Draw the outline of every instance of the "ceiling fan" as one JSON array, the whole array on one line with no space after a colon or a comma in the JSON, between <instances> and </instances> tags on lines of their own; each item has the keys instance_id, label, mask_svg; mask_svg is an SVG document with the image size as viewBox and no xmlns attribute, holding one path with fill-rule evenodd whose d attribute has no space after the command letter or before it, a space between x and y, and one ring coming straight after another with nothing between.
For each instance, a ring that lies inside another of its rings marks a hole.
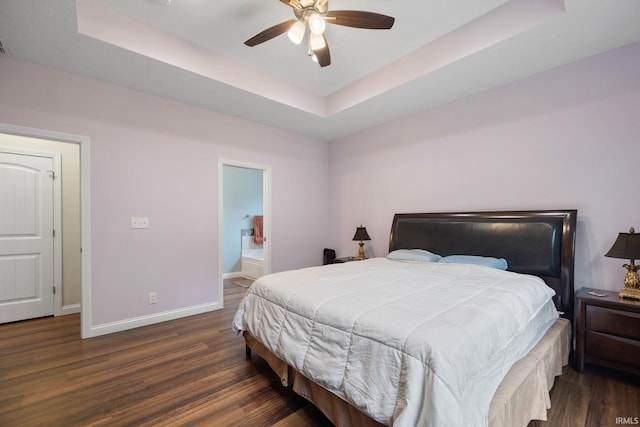
<instances>
[{"instance_id":1,"label":"ceiling fan","mask_svg":"<svg viewBox=\"0 0 640 427\"><path fill-rule=\"evenodd\" d=\"M279 0L293 9L296 19L289 20L273 26L257 34L244 42L248 46L252 47L267 41L286 32L293 43L300 44L304 38L307 28L309 29L307 54L322 67L328 66L331 62L329 49L325 33L326 23L356 28L369 29L390 29L394 23L394 18L386 15L363 11L354 11L348 10L328 11L328 0Z\"/></svg>"}]
</instances>

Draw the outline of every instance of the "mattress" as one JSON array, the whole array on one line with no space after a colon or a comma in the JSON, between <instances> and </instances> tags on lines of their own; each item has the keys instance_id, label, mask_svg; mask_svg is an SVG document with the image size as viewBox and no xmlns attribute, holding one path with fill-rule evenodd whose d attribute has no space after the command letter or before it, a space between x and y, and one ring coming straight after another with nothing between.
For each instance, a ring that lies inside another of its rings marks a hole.
<instances>
[{"instance_id":1,"label":"mattress","mask_svg":"<svg viewBox=\"0 0 640 427\"><path fill-rule=\"evenodd\" d=\"M302 374L383 424L401 426L487 426L490 401L507 370L530 350L558 316L551 300L554 292L536 277L465 264L412 263L376 258L364 261L310 268L274 274L258 279L247 293L234 318L233 327L236 332L248 331L270 351Z\"/></svg>"}]
</instances>

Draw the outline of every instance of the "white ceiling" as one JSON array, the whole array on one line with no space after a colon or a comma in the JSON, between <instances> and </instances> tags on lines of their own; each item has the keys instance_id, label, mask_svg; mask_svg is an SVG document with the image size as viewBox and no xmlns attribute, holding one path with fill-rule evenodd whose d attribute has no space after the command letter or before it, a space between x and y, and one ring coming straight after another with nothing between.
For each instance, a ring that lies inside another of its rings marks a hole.
<instances>
[{"instance_id":1,"label":"white ceiling","mask_svg":"<svg viewBox=\"0 0 640 427\"><path fill-rule=\"evenodd\" d=\"M392 30L367 30L328 25L326 33L331 52L332 65L321 68L307 57L305 47L293 45L284 34L250 49L242 42L270 26L294 18L292 9L277 0L172 0L169 6L161 5L162 0L0 0L0 37L10 56L251 120L330 141L376 125L640 40L640 0L443 0L415 1L401 0L330 0L329 10L364 10L396 17Z\"/></svg>"}]
</instances>

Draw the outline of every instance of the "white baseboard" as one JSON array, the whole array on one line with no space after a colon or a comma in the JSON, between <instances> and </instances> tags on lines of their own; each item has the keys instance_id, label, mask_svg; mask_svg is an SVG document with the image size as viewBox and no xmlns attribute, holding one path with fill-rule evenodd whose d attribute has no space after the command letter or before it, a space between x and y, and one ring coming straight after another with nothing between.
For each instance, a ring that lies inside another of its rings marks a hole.
<instances>
[{"instance_id":1,"label":"white baseboard","mask_svg":"<svg viewBox=\"0 0 640 427\"><path fill-rule=\"evenodd\" d=\"M69 305L63 306L59 315L65 315L79 313L81 312L81 304L73 304Z\"/></svg>"},{"instance_id":2,"label":"white baseboard","mask_svg":"<svg viewBox=\"0 0 640 427\"><path fill-rule=\"evenodd\" d=\"M236 272L226 273L223 274L223 280L236 278L240 278L244 277L243 273L240 271Z\"/></svg>"},{"instance_id":3,"label":"white baseboard","mask_svg":"<svg viewBox=\"0 0 640 427\"><path fill-rule=\"evenodd\" d=\"M203 313L217 310L223 308L221 302L217 302L182 308L184 309L173 310L135 318L127 319L120 321L91 326L87 338L113 333L140 327L177 319Z\"/></svg>"}]
</instances>

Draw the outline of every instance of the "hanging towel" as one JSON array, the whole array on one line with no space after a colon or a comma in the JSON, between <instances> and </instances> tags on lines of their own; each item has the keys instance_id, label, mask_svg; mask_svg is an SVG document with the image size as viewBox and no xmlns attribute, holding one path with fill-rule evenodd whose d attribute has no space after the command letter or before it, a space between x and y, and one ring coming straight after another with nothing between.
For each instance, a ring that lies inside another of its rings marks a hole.
<instances>
[{"instance_id":1,"label":"hanging towel","mask_svg":"<svg viewBox=\"0 0 640 427\"><path fill-rule=\"evenodd\" d=\"M262 245L264 241L263 226L263 216L261 215L255 215L254 218L254 243L260 245Z\"/></svg>"}]
</instances>

